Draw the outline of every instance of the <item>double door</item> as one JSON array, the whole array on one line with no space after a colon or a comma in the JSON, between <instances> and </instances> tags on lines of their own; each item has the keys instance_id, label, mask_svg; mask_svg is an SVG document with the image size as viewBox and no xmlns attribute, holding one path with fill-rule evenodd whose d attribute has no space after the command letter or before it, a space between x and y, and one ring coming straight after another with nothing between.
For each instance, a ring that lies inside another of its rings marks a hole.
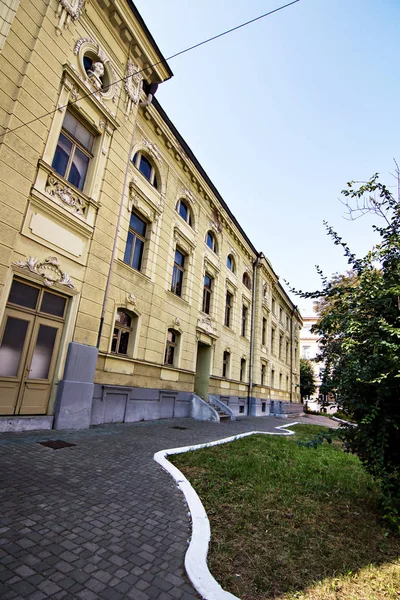
<instances>
[{"instance_id":1,"label":"double door","mask_svg":"<svg viewBox=\"0 0 400 600\"><path fill-rule=\"evenodd\" d=\"M15 279L12 284L0 334L0 415L31 415L46 414L62 334L67 303L67 297L39 286Z\"/></svg>"}]
</instances>

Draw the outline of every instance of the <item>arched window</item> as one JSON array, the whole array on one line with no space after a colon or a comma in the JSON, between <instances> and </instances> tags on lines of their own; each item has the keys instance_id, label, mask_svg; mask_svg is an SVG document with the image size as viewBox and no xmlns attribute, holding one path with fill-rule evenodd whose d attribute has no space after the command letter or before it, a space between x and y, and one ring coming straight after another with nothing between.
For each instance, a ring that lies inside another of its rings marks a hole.
<instances>
[{"instance_id":1,"label":"arched window","mask_svg":"<svg viewBox=\"0 0 400 600\"><path fill-rule=\"evenodd\" d=\"M158 183L157 179L156 172L152 163L140 150L134 156L132 161L134 165L150 183L152 185L158 190Z\"/></svg>"},{"instance_id":2,"label":"arched window","mask_svg":"<svg viewBox=\"0 0 400 600\"><path fill-rule=\"evenodd\" d=\"M246 271L243 275L242 281L246 288L251 289L251 279Z\"/></svg>"},{"instance_id":3,"label":"arched window","mask_svg":"<svg viewBox=\"0 0 400 600\"><path fill-rule=\"evenodd\" d=\"M192 226L192 216L191 211L188 205L184 200L181 199L177 201L176 210L181 217L191 226Z\"/></svg>"},{"instance_id":4,"label":"arched window","mask_svg":"<svg viewBox=\"0 0 400 600\"><path fill-rule=\"evenodd\" d=\"M179 340L180 336L179 332L173 329L168 329L166 347L165 351L164 364L172 366L176 365L177 356Z\"/></svg>"},{"instance_id":5,"label":"arched window","mask_svg":"<svg viewBox=\"0 0 400 600\"><path fill-rule=\"evenodd\" d=\"M206 243L209 248L214 252L216 253L217 251L216 241L214 233L210 231L208 231L206 237Z\"/></svg>"},{"instance_id":6,"label":"arched window","mask_svg":"<svg viewBox=\"0 0 400 600\"><path fill-rule=\"evenodd\" d=\"M131 336L133 335L133 318L128 312L122 309L118 309L115 322L111 347L111 352L122 355L127 355L128 351L132 344Z\"/></svg>"},{"instance_id":7,"label":"arched window","mask_svg":"<svg viewBox=\"0 0 400 600\"><path fill-rule=\"evenodd\" d=\"M234 274L235 270L235 262L234 258L232 254L229 254L227 257L227 265L228 269L232 271Z\"/></svg>"}]
</instances>

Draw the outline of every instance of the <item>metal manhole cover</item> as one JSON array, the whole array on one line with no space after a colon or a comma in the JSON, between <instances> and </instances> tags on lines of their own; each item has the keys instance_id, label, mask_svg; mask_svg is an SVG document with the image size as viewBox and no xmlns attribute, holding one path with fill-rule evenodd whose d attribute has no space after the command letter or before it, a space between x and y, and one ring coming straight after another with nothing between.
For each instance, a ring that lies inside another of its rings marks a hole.
<instances>
[{"instance_id":1,"label":"metal manhole cover","mask_svg":"<svg viewBox=\"0 0 400 600\"><path fill-rule=\"evenodd\" d=\"M52 441L38 442L38 443L43 446L48 447L55 450L64 448L69 447L76 446L76 444L69 443L61 440L50 440Z\"/></svg>"},{"instance_id":2,"label":"metal manhole cover","mask_svg":"<svg viewBox=\"0 0 400 600\"><path fill-rule=\"evenodd\" d=\"M184 430L188 429L187 427L177 426L173 426L170 428L180 430Z\"/></svg>"}]
</instances>

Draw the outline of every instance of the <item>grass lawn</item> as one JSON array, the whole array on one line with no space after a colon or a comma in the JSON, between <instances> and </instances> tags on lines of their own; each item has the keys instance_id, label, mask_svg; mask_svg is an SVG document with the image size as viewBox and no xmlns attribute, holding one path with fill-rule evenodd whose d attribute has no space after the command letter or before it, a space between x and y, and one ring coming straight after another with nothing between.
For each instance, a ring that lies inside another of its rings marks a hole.
<instances>
[{"instance_id":1,"label":"grass lawn","mask_svg":"<svg viewBox=\"0 0 400 600\"><path fill-rule=\"evenodd\" d=\"M267 436L252 436L227 444L171 457L172 462L188 477L201 499L210 518L212 537L209 558L210 571L223 587L244 600L265 600L274 598L312 600L363 600L400 599L400 538L386 532L377 514L377 489L372 479L365 473L356 457L343 452L338 444L320 446L316 450L296 446L296 440L311 439L322 427L298 424L292 428L297 434L289 437Z\"/></svg>"}]
</instances>

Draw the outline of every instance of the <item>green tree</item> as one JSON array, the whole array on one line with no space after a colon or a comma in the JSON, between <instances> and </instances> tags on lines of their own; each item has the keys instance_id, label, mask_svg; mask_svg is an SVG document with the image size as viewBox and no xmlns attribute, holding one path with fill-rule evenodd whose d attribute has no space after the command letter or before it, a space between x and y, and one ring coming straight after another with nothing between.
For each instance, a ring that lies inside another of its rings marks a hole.
<instances>
[{"instance_id":1,"label":"green tree","mask_svg":"<svg viewBox=\"0 0 400 600\"><path fill-rule=\"evenodd\" d=\"M334 243L342 247L351 269L343 276L336 275L329 281L318 268L322 281L322 289L311 293L299 292L302 297L319 299L319 320L314 329L320 336L321 355L325 363L325 382L334 393L339 404L345 412L352 415L357 427L345 427L342 435L348 450L358 455L365 467L382 484L384 517L400 530L400 205L386 186L379 182L377 174L361 186L351 181L342 193L348 200L356 202L356 211L371 212L383 218L384 226L374 226L381 239L364 258L357 258L333 229L326 224L327 230Z\"/></svg>"},{"instance_id":2,"label":"green tree","mask_svg":"<svg viewBox=\"0 0 400 600\"><path fill-rule=\"evenodd\" d=\"M300 393L302 402L306 398L313 394L316 388L314 374L313 366L310 360L302 358L300 360Z\"/></svg>"}]
</instances>

